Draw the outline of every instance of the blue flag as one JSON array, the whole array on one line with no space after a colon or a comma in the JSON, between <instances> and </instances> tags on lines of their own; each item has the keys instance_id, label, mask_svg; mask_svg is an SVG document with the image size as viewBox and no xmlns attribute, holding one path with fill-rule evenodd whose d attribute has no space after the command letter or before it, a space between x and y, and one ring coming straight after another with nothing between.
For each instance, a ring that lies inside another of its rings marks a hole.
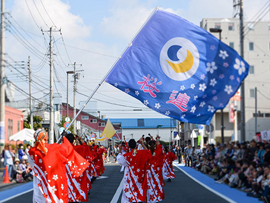
<instances>
[{"instance_id":1,"label":"blue flag","mask_svg":"<svg viewBox=\"0 0 270 203\"><path fill-rule=\"evenodd\" d=\"M176 15L161 10L157 10L141 30L108 75L105 81L119 89L141 101L146 106L162 114L179 120L185 122L209 125L212 117L218 109L223 109L238 89L242 81L247 76L249 69L249 65L239 56L237 52L203 29Z\"/></svg>"}]
</instances>

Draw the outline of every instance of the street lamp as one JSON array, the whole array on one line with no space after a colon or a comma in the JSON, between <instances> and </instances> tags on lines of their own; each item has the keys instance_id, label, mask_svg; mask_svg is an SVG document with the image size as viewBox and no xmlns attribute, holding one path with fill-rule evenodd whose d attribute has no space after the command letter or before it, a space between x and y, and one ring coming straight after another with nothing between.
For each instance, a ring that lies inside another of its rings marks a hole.
<instances>
[{"instance_id":1,"label":"street lamp","mask_svg":"<svg viewBox=\"0 0 270 203\"><path fill-rule=\"evenodd\" d=\"M221 138L223 145L224 143L224 122L223 109L221 109ZM210 28L210 32L215 33L219 33L219 39L221 42L221 35L222 29L218 28Z\"/></svg>"},{"instance_id":2,"label":"street lamp","mask_svg":"<svg viewBox=\"0 0 270 203\"><path fill-rule=\"evenodd\" d=\"M69 71L65 72L67 73L67 112L66 113L68 118L69 116L68 112L69 110L68 97L68 90L69 92L68 83L68 74L72 74L75 72L73 71Z\"/></svg>"}]
</instances>

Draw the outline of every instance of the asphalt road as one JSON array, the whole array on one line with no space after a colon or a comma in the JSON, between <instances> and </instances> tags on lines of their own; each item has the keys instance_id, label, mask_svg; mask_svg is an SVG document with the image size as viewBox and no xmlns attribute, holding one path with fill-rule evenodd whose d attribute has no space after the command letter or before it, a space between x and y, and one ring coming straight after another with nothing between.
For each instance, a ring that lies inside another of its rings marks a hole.
<instances>
[{"instance_id":1,"label":"asphalt road","mask_svg":"<svg viewBox=\"0 0 270 203\"><path fill-rule=\"evenodd\" d=\"M194 181L187 176L177 168L175 168L175 172L176 178L171 181L173 182L167 182L164 188L165 194L165 199L161 202L168 203L175 203L179 202L190 203L198 203L196 202L204 203L223 203L227 202L227 201L206 189L199 184ZM89 198L89 202L94 203L110 203L114 196L118 188L123 176L123 173L120 173L120 166L117 164L105 164L105 172L101 178L97 179L92 186L91 193ZM32 197L33 193L32 191L14 198L5 203L32 203ZM119 203L121 202L121 195L120 195L117 201Z\"/></svg>"}]
</instances>

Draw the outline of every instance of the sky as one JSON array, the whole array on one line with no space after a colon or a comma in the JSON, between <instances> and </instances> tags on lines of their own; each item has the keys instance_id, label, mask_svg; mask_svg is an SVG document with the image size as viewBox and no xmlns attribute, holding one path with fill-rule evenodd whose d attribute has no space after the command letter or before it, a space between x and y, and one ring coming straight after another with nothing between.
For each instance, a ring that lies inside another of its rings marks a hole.
<instances>
[{"instance_id":1,"label":"sky","mask_svg":"<svg viewBox=\"0 0 270 203\"><path fill-rule=\"evenodd\" d=\"M7 65L6 72L7 78L16 85L15 101L22 101L27 98L28 88L28 73L26 61L31 57L31 66L33 82L32 92L34 98L47 99L49 92L49 57L48 53L49 41L49 28L53 27L53 35L54 81L54 92L62 95L62 101L66 103L67 79L66 71L71 71L75 61L81 74L77 86L78 92L76 102L77 108L80 101L85 101L116 61L154 9L158 7L174 13L198 25L203 18L232 18L236 12L233 7L233 0L135 0L31 0L5 0L6 20L5 49ZM134 117L138 118L165 117L146 107L134 98L105 83L104 82L91 101L97 101L97 111L109 118L125 118ZM251 20L268 0L244 0L244 20ZM69 76L69 104L73 106L72 85L73 78ZM270 20L270 13L263 20ZM139 109L143 111L133 111Z\"/></svg>"}]
</instances>

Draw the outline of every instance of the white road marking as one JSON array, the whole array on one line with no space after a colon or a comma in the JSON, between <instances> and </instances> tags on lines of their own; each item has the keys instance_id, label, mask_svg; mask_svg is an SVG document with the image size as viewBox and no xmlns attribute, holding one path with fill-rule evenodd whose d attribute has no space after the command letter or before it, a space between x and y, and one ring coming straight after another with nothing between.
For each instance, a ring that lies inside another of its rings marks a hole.
<instances>
[{"instance_id":1,"label":"white road marking","mask_svg":"<svg viewBox=\"0 0 270 203\"><path fill-rule=\"evenodd\" d=\"M96 179L103 179L108 178L108 176L100 176Z\"/></svg>"},{"instance_id":2,"label":"white road marking","mask_svg":"<svg viewBox=\"0 0 270 203\"><path fill-rule=\"evenodd\" d=\"M123 177L122 181L121 181L119 186L113 198L110 203L117 203L120 195L122 191L123 187L123 182L124 178Z\"/></svg>"},{"instance_id":3,"label":"white road marking","mask_svg":"<svg viewBox=\"0 0 270 203\"><path fill-rule=\"evenodd\" d=\"M0 202L1 203L3 203L7 201L15 198L26 193L33 191L33 187L32 189L30 189L21 193L15 195L11 197L5 199L1 201Z\"/></svg>"},{"instance_id":4,"label":"white road marking","mask_svg":"<svg viewBox=\"0 0 270 203\"><path fill-rule=\"evenodd\" d=\"M179 167L178 166L178 165L174 163L173 165L175 166L179 169L190 178L194 180L194 181L198 183L213 193L219 196L227 201L231 203L238 203L236 202L220 193L214 190L198 180L193 177Z\"/></svg>"}]
</instances>

